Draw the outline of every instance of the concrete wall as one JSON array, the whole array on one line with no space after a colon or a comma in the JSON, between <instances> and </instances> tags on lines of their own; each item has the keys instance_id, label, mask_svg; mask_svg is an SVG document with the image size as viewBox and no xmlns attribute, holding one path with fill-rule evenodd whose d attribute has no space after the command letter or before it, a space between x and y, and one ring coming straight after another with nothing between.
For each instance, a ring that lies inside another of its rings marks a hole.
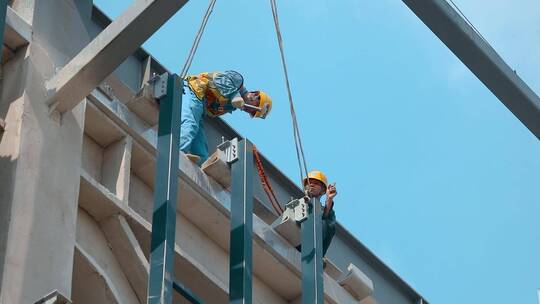
<instances>
[{"instance_id":1,"label":"concrete wall","mask_svg":"<svg viewBox=\"0 0 540 304\"><path fill-rule=\"evenodd\" d=\"M48 94L44 84L54 74L55 70L72 57L90 40L81 16L91 16L92 1L55 1L53 6L49 1L15 1L14 8L33 28L30 46L18 51L15 58L4 66L1 106L7 122L7 130L2 139L1 163L3 169L0 173L2 200L0 226L2 280L0 290L0 303L32 303L54 289L70 295L75 237L79 171L81 157L84 102L62 118L61 122L52 119L44 102Z\"/></svg>"}]
</instances>

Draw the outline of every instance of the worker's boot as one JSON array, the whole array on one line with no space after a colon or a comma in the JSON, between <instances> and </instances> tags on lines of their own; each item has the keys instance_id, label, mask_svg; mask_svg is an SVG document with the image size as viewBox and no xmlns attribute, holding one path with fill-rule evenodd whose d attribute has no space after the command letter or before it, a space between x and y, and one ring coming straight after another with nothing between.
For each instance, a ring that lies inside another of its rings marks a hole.
<instances>
[{"instance_id":1,"label":"worker's boot","mask_svg":"<svg viewBox=\"0 0 540 304\"><path fill-rule=\"evenodd\" d=\"M191 161L196 164L200 161L200 157L196 155L192 154L188 154L190 153L186 154L185 154L187 158Z\"/></svg>"}]
</instances>

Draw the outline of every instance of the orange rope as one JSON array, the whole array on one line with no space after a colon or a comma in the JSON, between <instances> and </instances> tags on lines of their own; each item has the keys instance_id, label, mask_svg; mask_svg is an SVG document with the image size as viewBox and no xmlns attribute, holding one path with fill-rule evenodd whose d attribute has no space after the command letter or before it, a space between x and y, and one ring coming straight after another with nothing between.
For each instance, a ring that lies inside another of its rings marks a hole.
<instances>
[{"instance_id":1,"label":"orange rope","mask_svg":"<svg viewBox=\"0 0 540 304\"><path fill-rule=\"evenodd\" d=\"M279 216L283 213L283 209L279 203L273 190L264 171L259 153L255 145L253 145L253 154L255 157L255 162L260 179L264 190L274 209Z\"/></svg>"}]
</instances>

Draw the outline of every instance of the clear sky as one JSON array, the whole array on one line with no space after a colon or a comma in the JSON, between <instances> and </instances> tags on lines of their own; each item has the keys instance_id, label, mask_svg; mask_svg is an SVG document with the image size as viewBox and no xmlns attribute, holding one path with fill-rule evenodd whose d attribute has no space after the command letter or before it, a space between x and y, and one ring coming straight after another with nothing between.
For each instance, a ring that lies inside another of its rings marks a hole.
<instances>
[{"instance_id":1,"label":"clear sky","mask_svg":"<svg viewBox=\"0 0 540 304\"><path fill-rule=\"evenodd\" d=\"M340 222L430 302L436 304L475 303L536 304L540 277L540 143L401 1L389 0L366 1L352 0L288 0L278 2L293 92L309 168L321 169L337 184L336 213ZM269 4L266 0L218 1L190 72L233 69L244 74L247 89L265 89L274 98L273 114L265 121L255 121L237 112L224 118L238 131L252 140L266 156L293 180L299 179L286 94ZM540 94L540 2L536 0L454 0L499 53L536 92ZM145 44L145 48L170 70L180 72L208 1L191 1ZM94 0L109 16L116 17L130 4L131 0Z\"/></svg>"}]
</instances>

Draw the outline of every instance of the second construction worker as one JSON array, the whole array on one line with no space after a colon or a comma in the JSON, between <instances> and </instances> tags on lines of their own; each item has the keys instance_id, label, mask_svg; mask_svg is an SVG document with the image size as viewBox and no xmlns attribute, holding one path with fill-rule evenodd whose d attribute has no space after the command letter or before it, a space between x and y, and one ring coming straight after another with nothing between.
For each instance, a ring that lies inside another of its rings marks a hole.
<instances>
[{"instance_id":1,"label":"second construction worker","mask_svg":"<svg viewBox=\"0 0 540 304\"><path fill-rule=\"evenodd\" d=\"M333 209L334 199L337 194L335 183L329 185L326 177L321 171L312 171L308 174L308 178L304 179L304 186L307 191L308 196L314 198L319 198L326 194L326 198L322 215L322 232L323 256L325 256L328 249L335 234L336 226L336 220L335 213Z\"/></svg>"},{"instance_id":2,"label":"second construction worker","mask_svg":"<svg viewBox=\"0 0 540 304\"><path fill-rule=\"evenodd\" d=\"M240 73L233 71L227 71L223 72L212 72L189 76L185 80L188 88L182 102L180 145L180 149L200 165L208 158L208 147L203 125L203 117L205 116L213 118L224 114L233 112L237 109L246 112L253 118L266 118L272 107L272 102L269 96L265 93L261 91L254 91L248 92L244 86L244 80Z\"/></svg>"}]
</instances>

